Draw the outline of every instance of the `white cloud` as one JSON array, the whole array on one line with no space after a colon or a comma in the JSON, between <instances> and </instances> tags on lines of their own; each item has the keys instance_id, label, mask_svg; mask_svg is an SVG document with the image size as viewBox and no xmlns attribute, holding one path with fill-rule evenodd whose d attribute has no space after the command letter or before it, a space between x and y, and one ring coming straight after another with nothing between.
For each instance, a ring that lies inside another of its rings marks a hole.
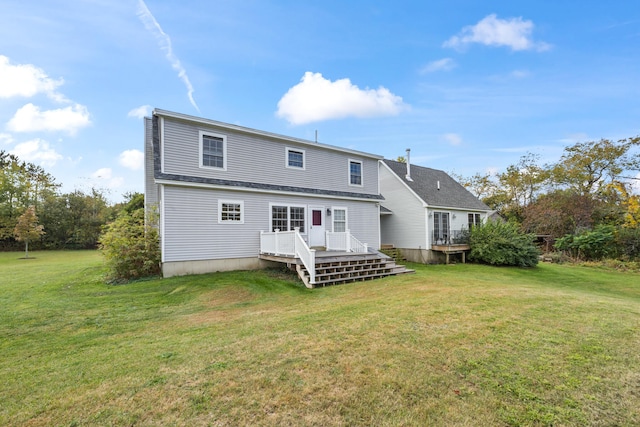
<instances>
[{"instance_id":1,"label":"white cloud","mask_svg":"<svg viewBox=\"0 0 640 427\"><path fill-rule=\"evenodd\" d=\"M141 170L144 165L144 153L135 149L127 150L121 153L119 157L119 164L122 166L132 170Z\"/></svg>"},{"instance_id":2,"label":"white cloud","mask_svg":"<svg viewBox=\"0 0 640 427\"><path fill-rule=\"evenodd\" d=\"M125 181L122 177L113 176L113 172L111 168L100 168L91 175L91 177L99 181L101 186L104 186L111 189L114 189L122 187Z\"/></svg>"},{"instance_id":3,"label":"white cloud","mask_svg":"<svg viewBox=\"0 0 640 427\"><path fill-rule=\"evenodd\" d=\"M161 49L165 51L167 60L171 63L172 68L178 72L178 76L183 82L187 89L187 94L191 104L199 113L200 110L193 97L194 90L186 71L177 57L173 52L171 39L163 30L143 0L138 0L138 15L145 26L145 28L153 34L159 42Z\"/></svg>"},{"instance_id":4,"label":"white cloud","mask_svg":"<svg viewBox=\"0 0 640 427\"><path fill-rule=\"evenodd\" d=\"M528 50L533 50L544 51L550 48L549 44L542 42L534 42L531 36L534 26L533 22L529 20L524 20L520 17L515 18L503 19L497 18L496 14L491 14L484 18L475 25L464 27L460 33L452 37L443 44L443 47L461 48L471 43L478 43L490 46L505 46L510 48L515 51Z\"/></svg>"},{"instance_id":5,"label":"white cloud","mask_svg":"<svg viewBox=\"0 0 640 427\"><path fill-rule=\"evenodd\" d=\"M63 108L51 110L41 111L39 107L29 103L19 109L7 124L7 128L12 131L19 132L50 131L63 131L73 135L80 129L91 124L89 114L85 106L77 104Z\"/></svg>"},{"instance_id":6,"label":"white cloud","mask_svg":"<svg viewBox=\"0 0 640 427\"><path fill-rule=\"evenodd\" d=\"M0 98L23 97L31 97L42 92L52 99L59 102L66 101L65 97L55 90L63 84L63 79L53 80L43 70L30 64L12 65L6 56L0 55Z\"/></svg>"},{"instance_id":7,"label":"white cloud","mask_svg":"<svg viewBox=\"0 0 640 427\"><path fill-rule=\"evenodd\" d=\"M144 105L139 107L138 107L128 112L128 117L131 117L141 119L150 116L152 108L150 105Z\"/></svg>"},{"instance_id":8,"label":"white cloud","mask_svg":"<svg viewBox=\"0 0 640 427\"><path fill-rule=\"evenodd\" d=\"M63 158L63 156L56 152L54 148L51 147L47 141L38 138L18 144L9 152L15 155L21 160L47 167L52 167L55 163Z\"/></svg>"},{"instance_id":9,"label":"white cloud","mask_svg":"<svg viewBox=\"0 0 640 427\"><path fill-rule=\"evenodd\" d=\"M110 168L100 168L92 174L92 178L102 179L106 180L111 179L112 175L112 169Z\"/></svg>"},{"instance_id":10,"label":"white cloud","mask_svg":"<svg viewBox=\"0 0 640 427\"><path fill-rule=\"evenodd\" d=\"M319 73L306 72L300 82L288 90L278 103L277 116L283 118L295 125L331 119L350 117L366 117L396 115L407 107L403 102L401 97L395 95L382 86L377 89L360 89L347 78L334 81L327 80Z\"/></svg>"},{"instance_id":11,"label":"white cloud","mask_svg":"<svg viewBox=\"0 0 640 427\"><path fill-rule=\"evenodd\" d=\"M452 58L444 58L439 60L433 61L424 66L420 71L421 74L429 73L439 71L449 71L458 66Z\"/></svg>"},{"instance_id":12,"label":"white cloud","mask_svg":"<svg viewBox=\"0 0 640 427\"><path fill-rule=\"evenodd\" d=\"M7 144L12 144L14 140L11 134L4 133L0 133L0 144L9 145Z\"/></svg>"},{"instance_id":13,"label":"white cloud","mask_svg":"<svg viewBox=\"0 0 640 427\"><path fill-rule=\"evenodd\" d=\"M462 142L462 137L459 135L455 133L448 133L443 135L443 137L449 144L453 146L457 146L461 144Z\"/></svg>"}]
</instances>

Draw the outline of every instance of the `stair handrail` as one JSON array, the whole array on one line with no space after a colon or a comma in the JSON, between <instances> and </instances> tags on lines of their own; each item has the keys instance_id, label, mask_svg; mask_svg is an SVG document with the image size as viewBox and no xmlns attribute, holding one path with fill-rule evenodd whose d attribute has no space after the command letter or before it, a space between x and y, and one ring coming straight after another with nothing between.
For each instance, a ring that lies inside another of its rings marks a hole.
<instances>
[{"instance_id":1,"label":"stair handrail","mask_svg":"<svg viewBox=\"0 0 640 427\"><path fill-rule=\"evenodd\" d=\"M302 237L299 231L299 226L294 229L295 233L295 257L300 259L307 270L309 274L309 282L312 286L316 283L315 278L316 273L315 270L315 249L311 249L306 243Z\"/></svg>"},{"instance_id":2,"label":"stair handrail","mask_svg":"<svg viewBox=\"0 0 640 427\"><path fill-rule=\"evenodd\" d=\"M359 253L368 253L368 244L360 242L358 239L352 235L349 229L344 232L326 232L326 247L328 251L339 251Z\"/></svg>"}]
</instances>

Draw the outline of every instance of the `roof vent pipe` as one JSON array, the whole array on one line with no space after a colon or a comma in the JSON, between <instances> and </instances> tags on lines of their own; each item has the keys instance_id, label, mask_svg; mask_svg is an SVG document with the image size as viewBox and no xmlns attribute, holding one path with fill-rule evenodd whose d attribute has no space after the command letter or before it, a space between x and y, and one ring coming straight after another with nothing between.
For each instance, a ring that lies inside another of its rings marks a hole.
<instances>
[{"instance_id":1,"label":"roof vent pipe","mask_svg":"<svg viewBox=\"0 0 640 427\"><path fill-rule=\"evenodd\" d=\"M410 174L410 148L407 148L406 151L406 177L405 175L406 180L411 181L413 181Z\"/></svg>"},{"instance_id":2,"label":"roof vent pipe","mask_svg":"<svg viewBox=\"0 0 640 427\"><path fill-rule=\"evenodd\" d=\"M437 184L437 190L440 190L440 182L438 179Z\"/></svg>"}]
</instances>

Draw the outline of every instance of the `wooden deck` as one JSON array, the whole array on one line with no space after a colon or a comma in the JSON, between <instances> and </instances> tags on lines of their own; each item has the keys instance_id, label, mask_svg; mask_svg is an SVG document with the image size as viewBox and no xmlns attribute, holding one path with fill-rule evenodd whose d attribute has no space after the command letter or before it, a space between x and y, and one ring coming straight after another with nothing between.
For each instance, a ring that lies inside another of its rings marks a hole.
<instances>
[{"instance_id":1,"label":"wooden deck","mask_svg":"<svg viewBox=\"0 0 640 427\"><path fill-rule=\"evenodd\" d=\"M432 245L432 250L441 252L445 253L446 259L446 264L449 264L450 256L452 254L462 254L462 262L465 263L466 261L466 252L470 250L470 246L467 244L449 244L445 245Z\"/></svg>"},{"instance_id":2,"label":"wooden deck","mask_svg":"<svg viewBox=\"0 0 640 427\"><path fill-rule=\"evenodd\" d=\"M260 258L265 260L286 263L291 269L295 269L303 282L308 288L368 280L394 275L410 273L414 272L401 265L397 265L393 259L379 252L360 253L316 250L315 255L315 283L310 283L309 273L300 259L293 256L288 256L268 254L259 254Z\"/></svg>"}]
</instances>

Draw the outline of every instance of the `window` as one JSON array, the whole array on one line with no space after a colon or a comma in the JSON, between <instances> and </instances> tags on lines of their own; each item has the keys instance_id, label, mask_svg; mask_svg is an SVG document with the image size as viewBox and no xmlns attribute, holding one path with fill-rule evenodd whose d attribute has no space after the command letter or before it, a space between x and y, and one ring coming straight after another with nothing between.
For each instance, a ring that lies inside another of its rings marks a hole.
<instances>
[{"instance_id":1,"label":"window","mask_svg":"<svg viewBox=\"0 0 640 427\"><path fill-rule=\"evenodd\" d=\"M468 227L470 231L474 226L478 226L481 225L481 215L478 213L469 213L468 216Z\"/></svg>"},{"instance_id":2,"label":"window","mask_svg":"<svg viewBox=\"0 0 640 427\"><path fill-rule=\"evenodd\" d=\"M287 156L286 161L286 166L289 168L301 169L305 169L305 152L302 150L287 148L286 151Z\"/></svg>"},{"instance_id":3,"label":"window","mask_svg":"<svg viewBox=\"0 0 640 427\"><path fill-rule=\"evenodd\" d=\"M200 132L200 157L201 167L226 170L226 136L222 135L212 134Z\"/></svg>"},{"instance_id":4,"label":"window","mask_svg":"<svg viewBox=\"0 0 640 427\"><path fill-rule=\"evenodd\" d=\"M434 222L433 226L434 238L434 244L445 244L450 243L449 226L449 213L441 212L434 212L433 216Z\"/></svg>"},{"instance_id":5,"label":"window","mask_svg":"<svg viewBox=\"0 0 640 427\"><path fill-rule=\"evenodd\" d=\"M349 160L349 181L350 185L354 185L361 186L362 184L362 162L354 160Z\"/></svg>"},{"instance_id":6,"label":"window","mask_svg":"<svg viewBox=\"0 0 640 427\"><path fill-rule=\"evenodd\" d=\"M345 208L333 208L332 214L333 222L333 232L345 232L347 229L347 218L346 214L347 212Z\"/></svg>"},{"instance_id":7,"label":"window","mask_svg":"<svg viewBox=\"0 0 640 427\"><path fill-rule=\"evenodd\" d=\"M240 224L244 222L243 210L243 201L218 200L218 223L238 223Z\"/></svg>"},{"instance_id":8,"label":"window","mask_svg":"<svg viewBox=\"0 0 640 427\"><path fill-rule=\"evenodd\" d=\"M283 231L288 231L293 230L298 226L300 233L305 233L305 207L299 206L271 205L271 227L272 231L278 230Z\"/></svg>"}]
</instances>

